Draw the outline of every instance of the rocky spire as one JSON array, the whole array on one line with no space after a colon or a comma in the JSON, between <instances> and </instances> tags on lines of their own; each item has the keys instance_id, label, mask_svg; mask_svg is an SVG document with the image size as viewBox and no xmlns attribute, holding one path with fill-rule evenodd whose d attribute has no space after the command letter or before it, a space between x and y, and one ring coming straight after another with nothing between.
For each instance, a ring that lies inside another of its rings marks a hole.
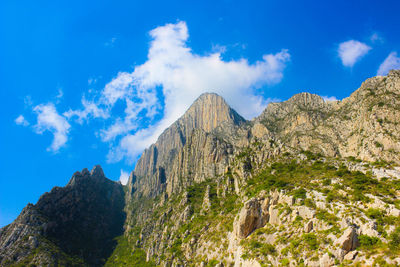
<instances>
[{"instance_id":1,"label":"rocky spire","mask_svg":"<svg viewBox=\"0 0 400 267\"><path fill-rule=\"evenodd\" d=\"M95 165L91 171L91 175L93 176L104 177L104 173L101 166L99 165Z\"/></svg>"},{"instance_id":2,"label":"rocky spire","mask_svg":"<svg viewBox=\"0 0 400 267\"><path fill-rule=\"evenodd\" d=\"M231 108L222 97L214 93L205 93L199 96L187 111L180 119L181 123L193 129L196 128L200 128L206 132L210 132L217 127L224 123L228 123L238 125L246 121L245 119L239 115L236 111Z\"/></svg>"},{"instance_id":3,"label":"rocky spire","mask_svg":"<svg viewBox=\"0 0 400 267\"><path fill-rule=\"evenodd\" d=\"M215 167L214 165L226 159L227 153L224 152L227 148L224 143L220 149L215 149L218 141L216 136L211 133L218 127L226 129L232 129L244 123L245 119L232 109L222 97L214 93L206 93L199 96L181 118L180 118L162 133L155 144L148 149L146 149L137 163L134 174L138 177L137 182L137 187L146 195L155 195L164 190L168 183L167 190L168 192L178 191L187 184L191 183L191 173L199 177L215 175L219 167ZM182 182L179 178L184 176L188 177L189 181ZM207 162L205 168L202 161ZM189 149L190 151L183 152L185 149ZM193 166L194 163L199 166ZM132 191L136 190L132 187Z\"/></svg>"}]
</instances>

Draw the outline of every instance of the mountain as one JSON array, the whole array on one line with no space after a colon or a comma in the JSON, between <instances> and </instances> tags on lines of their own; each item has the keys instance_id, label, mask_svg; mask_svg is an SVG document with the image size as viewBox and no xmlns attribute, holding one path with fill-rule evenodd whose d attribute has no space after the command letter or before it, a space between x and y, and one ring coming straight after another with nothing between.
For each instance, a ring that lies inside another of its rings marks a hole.
<instances>
[{"instance_id":1,"label":"mountain","mask_svg":"<svg viewBox=\"0 0 400 267\"><path fill-rule=\"evenodd\" d=\"M23 262L44 263L38 259L51 259L78 264L116 266L329 266L338 265L395 266L400 264L400 70L393 70L386 76L379 76L368 79L350 96L340 101L328 101L317 95L306 93L300 93L283 102L269 104L261 115L248 122L231 108L222 97L211 93L201 95L181 117L161 134L156 142L144 151L131 174L124 193L121 185L107 180L103 174L94 175L84 171L74 175L67 187L54 189L40 198L36 205L28 205L16 221L0 230L0 262L4 265ZM87 185L100 180L108 185L101 188ZM91 190L91 195L74 193L79 190ZM69 196L67 201L59 196L64 194ZM93 224L98 220L105 224Z\"/></svg>"},{"instance_id":2,"label":"mountain","mask_svg":"<svg viewBox=\"0 0 400 267\"><path fill-rule=\"evenodd\" d=\"M90 173L87 169L75 173L65 187L56 187L41 196L36 205L28 204L14 222L0 230L0 266L6 266L15 262L25 267L31 264L37 266L64 266L69 265L80 266L84 265L99 266L103 265L115 245L114 238L122 234L125 217L124 208L124 192L121 185L106 178L100 166L95 166Z\"/></svg>"},{"instance_id":3,"label":"mountain","mask_svg":"<svg viewBox=\"0 0 400 267\"><path fill-rule=\"evenodd\" d=\"M221 143L217 136L211 134L216 128L221 127L228 129L233 129L242 125L245 121L242 117L227 104L224 99L216 94L211 93L201 95L191 106L184 115L163 132L158 139L157 142L144 151L137 163L133 175L137 177L134 189L135 190L146 196L154 196L165 190L170 195L179 191L186 186L196 182L202 181L207 177L211 177L222 172L227 162L226 154L229 149L226 143Z\"/></svg>"}]
</instances>

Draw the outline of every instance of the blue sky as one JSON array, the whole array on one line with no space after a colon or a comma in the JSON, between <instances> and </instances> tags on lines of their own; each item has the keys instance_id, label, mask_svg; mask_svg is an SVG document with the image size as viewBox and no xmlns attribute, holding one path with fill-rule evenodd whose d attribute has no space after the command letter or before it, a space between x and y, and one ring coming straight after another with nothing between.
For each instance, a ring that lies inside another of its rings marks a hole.
<instances>
[{"instance_id":1,"label":"blue sky","mask_svg":"<svg viewBox=\"0 0 400 267\"><path fill-rule=\"evenodd\" d=\"M362 81L377 74L385 74L389 68L400 68L400 23L398 17L400 1L282 1L12 1L0 1L0 68L1 98L0 165L2 173L0 181L0 227L10 223L28 202L36 203L39 196L54 186L64 186L75 171L101 163L107 176L114 180L126 177L143 149L153 142L161 131L182 114L194 99L203 92L218 92L240 113L247 118L255 117L270 101L286 100L295 93L307 91L333 99L342 99L359 87Z\"/></svg>"}]
</instances>

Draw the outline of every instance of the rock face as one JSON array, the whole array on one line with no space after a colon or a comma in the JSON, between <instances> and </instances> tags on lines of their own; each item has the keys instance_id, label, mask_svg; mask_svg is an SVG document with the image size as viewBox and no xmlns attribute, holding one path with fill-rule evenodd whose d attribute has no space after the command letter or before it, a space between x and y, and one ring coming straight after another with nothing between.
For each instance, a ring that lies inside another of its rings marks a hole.
<instances>
[{"instance_id":1,"label":"rock face","mask_svg":"<svg viewBox=\"0 0 400 267\"><path fill-rule=\"evenodd\" d=\"M255 197L246 202L239 215L236 224L235 222L236 230L235 228L236 234L239 238L245 238L255 230L265 225L268 219L268 214L263 211L259 202Z\"/></svg>"},{"instance_id":2,"label":"rock face","mask_svg":"<svg viewBox=\"0 0 400 267\"><path fill-rule=\"evenodd\" d=\"M75 173L65 187L55 187L48 193L42 195L36 205L29 204L22 212L16 221L2 229L0 233L0 265L5 266L9 263L22 262L42 265L46 263L51 265L60 262L72 264L75 256L80 262L93 266L101 266L112 251L115 237L123 233L123 224L125 219L124 206L124 193L121 185L106 178L100 166L95 166L90 174L87 169ZM49 247L56 247L55 251L49 254ZM28 249L24 249L27 245Z\"/></svg>"},{"instance_id":3,"label":"rock face","mask_svg":"<svg viewBox=\"0 0 400 267\"><path fill-rule=\"evenodd\" d=\"M329 266L348 260L370 265L382 255L368 256L359 246L358 235L371 244L377 240L387 245L392 233L400 232L400 225L382 225L382 223L398 223L395 219L383 220L382 216L399 216L398 201L398 183L400 168L392 165L400 163L400 71L391 71L387 76L368 79L349 97L340 101L326 101L315 94L301 93L283 102L269 104L262 114L251 121L247 121L230 108L223 98L215 94L202 94L184 115L163 132L155 143L144 151L128 181L125 197L125 236L130 247L124 247L112 258L125 266L136 251L142 251L147 261L152 261L161 266L199 266L223 264L238 266L282 265ZM122 233L124 220L124 193L121 185L107 180L99 166L90 172L86 169L76 173L65 188L55 188L41 197L36 205L28 205L16 221L0 230L0 266L6 266L14 263L44 265L101 265L113 249L113 238ZM387 257L383 259L400 263L400 258L391 260Z\"/></svg>"},{"instance_id":4,"label":"rock face","mask_svg":"<svg viewBox=\"0 0 400 267\"><path fill-rule=\"evenodd\" d=\"M264 142L264 147L257 152L253 160L259 163L283 150L309 150L329 156L353 157L368 161L381 160L400 162L400 115L397 108L400 104L400 71L392 70L387 77L378 76L368 79L351 96L340 101L326 101L320 96L308 93L300 93L286 101L278 103L270 103L261 115L248 123L239 115L217 94L203 94L198 98L184 115L161 134L156 143L146 150L139 160L128 184L131 194L150 196L156 196L165 191L169 195L180 192L189 185L203 181L207 178L223 174L235 153L255 142ZM245 164L236 170L239 174L244 175L243 170L252 166ZM275 148L267 144L275 144Z\"/></svg>"},{"instance_id":5,"label":"rock face","mask_svg":"<svg viewBox=\"0 0 400 267\"><path fill-rule=\"evenodd\" d=\"M336 244L338 244L341 249L345 251L345 254L355 249L359 246L359 243L356 231L353 227L351 227L345 231L341 237L337 240Z\"/></svg>"},{"instance_id":6,"label":"rock face","mask_svg":"<svg viewBox=\"0 0 400 267\"><path fill-rule=\"evenodd\" d=\"M227 155L232 152L232 146L211 133L212 131L221 126L232 129L243 124L246 121L229 106L224 99L216 94L203 94L196 100L184 115L161 134L156 143L144 151L135 168L134 174L137 178L135 184L131 185L131 191L137 191L146 196L154 196L165 190L170 195L195 182L201 182L207 177L212 177L223 172L228 160Z\"/></svg>"},{"instance_id":7,"label":"rock face","mask_svg":"<svg viewBox=\"0 0 400 267\"><path fill-rule=\"evenodd\" d=\"M393 70L385 77L379 76L368 79L351 96L340 101L325 101L319 96L307 93L302 93L294 96L287 101L279 103L271 103L266 109L256 120L267 127L270 132L289 146L295 147L297 146L304 150L313 150L329 156L341 156L346 157L351 156L369 161L381 159L400 162L399 154L394 151L399 151L399 112L397 108L400 104L400 70Z\"/></svg>"}]
</instances>

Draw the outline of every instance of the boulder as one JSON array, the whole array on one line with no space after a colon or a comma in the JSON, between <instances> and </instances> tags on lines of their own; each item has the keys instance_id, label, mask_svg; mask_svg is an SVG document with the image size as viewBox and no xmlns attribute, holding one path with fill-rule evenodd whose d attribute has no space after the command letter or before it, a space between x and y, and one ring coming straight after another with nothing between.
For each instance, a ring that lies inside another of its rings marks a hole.
<instances>
[{"instance_id":1,"label":"boulder","mask_svg":"<svg viewBox=\"0 0 400 267\"><path fill-rule=\"evenodd\" d=\"M262 212L261 205L257 198L252 198L245 203L238 216L234 223L234 226L236 231L236 235L240 238L245 238L255 230L265 225L267 216L266 214Z\"/></svg>"},{"instance_id":2,"label":"boulder","mask_svg":"<svg viewBox=\"0 0 400 267\"><path fill-rule=\"evenodd\" d=\"M355 249L359 246L358 235L357 237L356 229L352 227L351 227L346 230L345 231L341 237L335 242L339 247L340 248L345 251L346 255L349 251L351 251Z\"/></svg>"},{"instance_id":3,"label":"boulder","mask_svg":"<svg viewBox=\"0 0 400 267\"><path fill-rule=\"evenodd\" d=\"M304 227L304 232L307 233L311 232L313 228L313 221L311 220L307 222Z\"/></svg>"},{"instance_id":4,"label":"boulder","mask_svg":"<svg viewBox=\"0 0 400 267\"><path fill-rule=\"evenodd\" d=\"M355 259L358 254L358 252L359 251L355 250L350 252L344 256L344 260L348 260L351 261Z\"/></svg>"},{"instance_id":5,"label":"boulder","mask_svg":"<svg viewBox=\"0 0 400 267\"><path fill-rule=\"evenodd\" d=\"M280 225L278 224L280 224L279 211L276 207L277 206L270 206L269 209L269 223L274 224Z\"/></svg>"},{"instance_id":6,"label":"boulder","mask_svg":"<svg viewBox=\"0 0 400 267\"><path fill-rule=\"evenodd\" d=\"M298 208L298 215L305 219L310 219L314 218L316 212L310 208L305 206L301 206L299 207Z\"/></svg>"},{"instance_id":7,"label":"boulder","mask_svg":"<svg viewBox=\"0 0 400 267\"><path fill-rule=\"evenodd\" d=\"M334 263L333 259L330 257L328 253L326 253L321 257L319 266L322 267L328 267L333 265Z\"/></svg>"}]
</instances>

